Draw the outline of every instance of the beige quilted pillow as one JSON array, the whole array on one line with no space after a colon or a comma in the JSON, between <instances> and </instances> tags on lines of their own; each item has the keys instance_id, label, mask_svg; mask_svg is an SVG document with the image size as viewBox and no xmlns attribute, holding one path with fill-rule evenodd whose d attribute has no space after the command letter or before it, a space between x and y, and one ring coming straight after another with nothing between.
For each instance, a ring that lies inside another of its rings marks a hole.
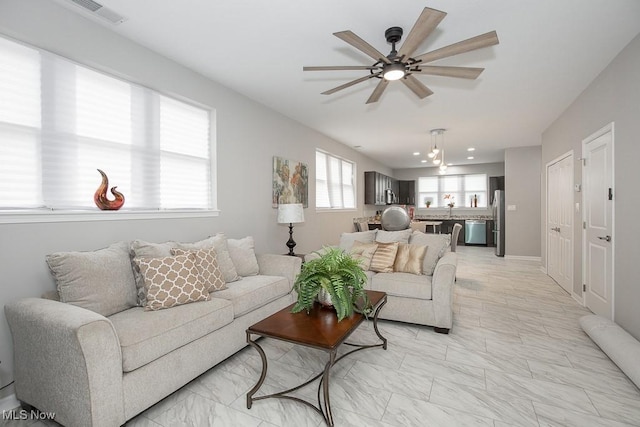
<instances>
[{"instance_id":1,"label":"beige quilted pillow","mask_svg":"<svg viewBox=\"0 0 640 427\"><path fill-rule=\"evenodd\" d=\"M398 250L394 265L394 271L399 272L404 272L418 275L422 275L422 265L427 252L427 246L423 245L418 245L403 243L399 243Z\"/></svg>"},{"instance_id":2,"label":"beige quilted pillow","mask_svg":"<svg viewBox=\"0 0 640 427\"><path fill-rule=\"evenodd\" d=\"M393 268L399 244L398 242L392 242L390 243L377 243L377 248L373 256L370 267L371 271L386 273L393 272Z\"/></svg>"},{"instance_id":3,"label":"beige quilted pillow","mask_svg":"<svg viewBox=\"0 0 640 427\"><path fill-rule=\"evenodd\" d=\"M363 270L369 270L370 268L374 253L375 253L378 246L376 243L364 243L359 241L355 241L352 246L350 252L353 258L361 260L361 266Z\"/></svg>"},{"instance_id":4,"label":"beige quilted pillow","mask_svg":"<svg viewBox=\"0 0 640 427\"><path fill-rule=\"evenodd\" d=\"M153 310L154 311L168 308L192 302L209 300L210 296L204 284L199 279L199 274L194 254L172 256L170 257L133 259L139 268L145 282L146 300L145 311Z\"/></svg>"},{"instance_id":5,"label":"beige quilted pillow","mask_svg":"<svg viewBox=\"0 0 640 427\"><path fill-rule=\"evenodd\" d=\"M199 281L203 282L209 293L221 290L228 288L227 287L216 259L216 250L212 248L210 249L203 249L191 251L178 248L173 248L171 251L172 255L188 255L190 252L194 254L199 274Z\"/></svg>"}]
</instances>

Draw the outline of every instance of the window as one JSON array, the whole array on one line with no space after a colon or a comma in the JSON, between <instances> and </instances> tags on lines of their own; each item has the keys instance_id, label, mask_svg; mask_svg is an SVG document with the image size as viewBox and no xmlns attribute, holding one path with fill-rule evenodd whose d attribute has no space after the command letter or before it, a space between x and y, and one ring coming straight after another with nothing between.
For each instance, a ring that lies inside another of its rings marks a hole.
<instances>
[{"instance_id":1,"label":"window","mask_svg":"<svg viewBox=\"0 0 640 427\"><path fill-rule=\"evenodd\" d=\"M340 158L316 149L316 209L355 209L355 164L348 160Z\"/></svg>"},{"instance_id":2,"label":"window","mask_svg":"<svg viewBox=\"0 0 640 427\"><path fill-rule=\"evenodd\" d=\"M116 186L125 196L124 210L134 211L197 210L212 210L215 206L212 184L211 111L166 96L154 91L104 74L79 65L53 54L0 38L0 194L0 212L51 210L95 210L93 195L102 180L96 169L104 170L110 179L109 187Z\"/></svg>"},{"instance_id":3,"label":"window","mask_svg":"<svg viewBox=\"0 0 640 427\"><path fill-rule=\"evenodd\" d=\"M451 199L454 203L454 207L472 207L474 197L478 198L477 207L487 207L487 174L471 174L469 175L452 175L440 176L420 177L418 183L419 201L422 207L429 201L431 207L446 207ZM445 199L445 195L449 195L450 199Z\"/></svg>"}]
</instances>

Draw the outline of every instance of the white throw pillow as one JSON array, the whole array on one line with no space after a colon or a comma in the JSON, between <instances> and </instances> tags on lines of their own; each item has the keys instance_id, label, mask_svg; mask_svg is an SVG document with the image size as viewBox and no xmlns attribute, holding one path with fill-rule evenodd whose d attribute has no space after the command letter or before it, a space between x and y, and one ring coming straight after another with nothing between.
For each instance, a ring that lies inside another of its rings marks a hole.
<instances>
[{"instance_id":1,"label":"white throw pillow","mask_svg":"<svg viewBox=\"0 0 640 427\"><path fill-rule=\"evenodd\" d=\"M255 253L255 248L253 236L248 236L241 239L227 239L229 254L238 274L243 277L248 276L259 275L259 267Z\"/></svg>"},{"instance_id":2,"label":"white throw pillow","mask_svg":"<svg viewBox=\"0 0 640 427\"><path fill-rule=\"evenodd\" d=\"M240 279L229 253L227 239L224 233L217 233L217 234L206 239L193 243L177 243L178 248L191 250L196 249L204 249L215 248L217 253L217 261L226 283L234 282Z\"/></svg>"},{"instance_id":3,"label":"white throw pillow","mask_svg":"<svg viewBox=\"0 0 640 427\"><path fill-rule=\"evenodd\" d=\"M118 242L106 248L89 252L60 252L52 254L46 256L46 261L56 281L60 301L88 309L104 316L109 316L137 305L136 287L129 254L129 246L127 242Z\"/></svg>"},{"instance_id":4,"label":"white throw pillow","mask_svg":"<svg viewBox=\"0 0 640 427\"><path fill-rule=\"evenodd\" d=\"M374 240L379 243L390 243L395 242L404 243L408 243L413 230L409 229L404 230L396 231L391 231L379 230Z\"/></svg>"},{"instance_id":5,"label":"white throw pillow","mask_svg":"<svg viewBox=\"0 0 640 427\"><path fill-rule=\"evenodd\" d=\"M369 231L359 232L345 233L347 232L341 234L339 246L342 250L346 251L350 251L355 241L358 241L362 243L372 243L375 241L377 230L371 230Z\"/></svg>"}]
</instances>

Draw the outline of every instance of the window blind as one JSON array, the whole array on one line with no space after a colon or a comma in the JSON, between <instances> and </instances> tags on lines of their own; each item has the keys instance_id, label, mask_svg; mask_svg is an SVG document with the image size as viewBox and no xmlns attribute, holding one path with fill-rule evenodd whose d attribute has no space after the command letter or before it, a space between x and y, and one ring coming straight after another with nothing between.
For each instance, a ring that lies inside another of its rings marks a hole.
<instances>
[{"instance_id":1,"label":"window blind","mask_svg":"<svg viewBox=\"0 0 640 427\"><path fill-rule=\"evenodd\" d=\"M109 176L109 187L115 186L126 196L124 210L209 209L214 208L212 181L210 111L163 95L157 92L79 65L56 55L0 38L0 131L0 210L44 208L58 210L96 209L92 197L101 182L99 168Z\"/></svg>"},{"instance_id":2,"label":"window blind","mask_svg":"<svg viewBox=\"0 0 640 427\"><path fill-rule=\"evenodd\" d=\"M355 163L318 150L316 152L316 208L321 209L350 209L355 208L355 185L354 181L355 171Z\"/></svg>"}]
</instances>

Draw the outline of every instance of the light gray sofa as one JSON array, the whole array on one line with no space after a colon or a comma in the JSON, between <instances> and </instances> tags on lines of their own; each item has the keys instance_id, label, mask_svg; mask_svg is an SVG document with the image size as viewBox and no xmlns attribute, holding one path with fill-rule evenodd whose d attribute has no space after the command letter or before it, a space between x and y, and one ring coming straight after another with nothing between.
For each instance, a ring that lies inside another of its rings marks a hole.
<instances>
[{"instance_id":1,"label":"light gray sofa","mask_svg":"<svg viewBox=\"0 0 640 427\"><path fill-rule=\"evenodd\" d=\"M387 303L380 312L379 318L384 319L433 326L435 331L441 333L448 333L452 327L453 319L452 307L453 301L453 289L457 265L457 254L450 251L451 236L447 234L433 234L409 230L391 231L375 230L342 234L339 247L346 251L351 251L356 241L364 244L397 242L427 247L426 254L422 262L421 274L395 271L391 272L376 272L367 269L365 272L368 278L365 289L387 292ZM317 258L322 251L309 255L305 259Z\"/></svg>"},{"instance_id":2,"label":"light gray sofa","mask_svg":"<svg viewBox=\"0 0 640 427\"><path fill-rule=\"evenodd\" d=\"M299 257L264 254L255 258L257 273L227 284L227 289L211 293L211 300L190 303L156 311L145 311L143 307L135 306L106 316L79 306L43 298L27 298L5 306L5 313L13 336L16 396L22 402L46 412L55 412L57 422L67 426L119 426L246 346L245 330L251 325L294 302L292 287L301 265ZM135 296L135 283L127 283Z\"/></svg>"}]
</instances>

